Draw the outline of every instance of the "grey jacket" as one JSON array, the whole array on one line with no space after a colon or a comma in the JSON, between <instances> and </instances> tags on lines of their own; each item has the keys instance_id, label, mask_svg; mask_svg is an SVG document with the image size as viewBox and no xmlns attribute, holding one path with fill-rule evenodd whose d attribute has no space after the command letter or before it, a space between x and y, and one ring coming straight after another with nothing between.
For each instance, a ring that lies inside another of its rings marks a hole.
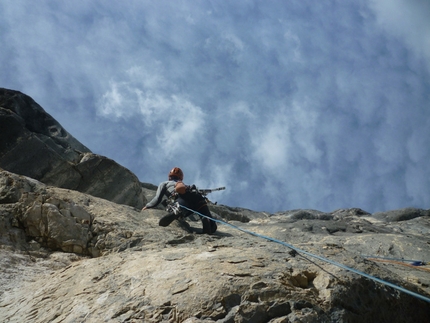
<instances>
[{"instance_id":1,"label":"grey jacket","mask_svg":"<svg viewBox=\"0 0 430 323\"><path fill-rule=\"evenodd\" d=\"M152 208L157 206L162 200L164 196L169 197L175 191L175 187L177 182L173 180L169 180L169 181L162 182L158 187L156 194L152 200L146 204L147 209L148 208Z\"/></svg>"}]
</instances>

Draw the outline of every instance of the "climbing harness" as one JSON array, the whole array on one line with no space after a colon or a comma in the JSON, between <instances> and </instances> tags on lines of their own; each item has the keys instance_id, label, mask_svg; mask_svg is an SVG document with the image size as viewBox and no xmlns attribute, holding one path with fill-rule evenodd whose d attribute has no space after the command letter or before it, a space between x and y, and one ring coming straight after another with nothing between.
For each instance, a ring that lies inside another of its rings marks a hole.
<instances>
[{"instance_id":1,"label":"climbing harness","mask_svg":"<svg viewBox=\"0 0 430 323\"><path fill-rule=\"evenodd\" d=\"M167 226L175 220L182 220L190 215L190 219L197 222L198 218L192 216L199 213L197 211L189 212L183 212L182 207L177 200L179 197L178 193L174 192L166 199L162 201L162 205L164 205L165 209L168 213L168 214L160 219L160 226ZM212 202L207 198L207 194L216 191L224 190L226 187L221 187L210 189L200 189L193 185L188 187L188 190L193 193L199 194L203 197L206 204L211 204L216 205L216 203Z\"/></svg>"},{"instance_id":2,"label":"climbing harness","mask_svg":"<svg viewBox=\"0 0 430 323\"><path fill-rule=\"evenodd\" d=\"M178 216L180 216L184 217L185 216L181 214L181 205L176 201L179 196L177 193L172 193L167 199L163 200L162 204L166 207L166 211L169 213L172 213ZM211 202L207 197L208 194L213 192L216 191L225 190L225 187L221 187L210 189L200 189L194 186L193 184L190 188L190 192L197 193L203 196L206 202L206 203L215 205L218 203L216 202ZM199 212L193 211L193 213L197 213Z\"/></svg>"},{"instance_id":3,"label":"climbing harness","mask_svg":"<svg viewBox=\"0 0 430 323\"><path fill-rule=\"evenodd\" d=\"M282 241L266 236L244 229L221 220L219 219L209 218L214 221L231 227L235 229L251 235L257 237L261 238L280 244L289 248L300 254L301 253L328 263L351 272L355 273L364 277L395 289L419 299L423 300L430 303L430 298L414 292L402 287L383 280L374 276L368 274L342 264L331 260L321 256L313 254L304 250L297 248L292 245ZM210 218L198 212L181 205L179 206L184 209L197 214L203 217Z\"/></svg>"}]
</instances>

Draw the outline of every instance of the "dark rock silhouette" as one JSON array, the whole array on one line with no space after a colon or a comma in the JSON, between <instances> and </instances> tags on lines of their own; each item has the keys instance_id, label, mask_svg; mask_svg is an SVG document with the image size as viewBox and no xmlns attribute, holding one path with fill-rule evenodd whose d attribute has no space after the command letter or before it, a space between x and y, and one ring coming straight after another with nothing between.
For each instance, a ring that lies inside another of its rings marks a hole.
<instances>
[{"instance_id":1,"label":"dark rock silhouette","mask_svg":"<svg viewBox=\"0 0 430 323\"><path fill-rule=\"evenodd\" d=\"M36 179L48 185L80 191L118 203L134 206L138 208L142 207L145 201L140 182L134 174L111 159L91 153L91 151L72 136L51 116L30 97L17 91L9 90L0 88L0 127L1 131L0 144L0 168Z\"/></svg>"}]
</instances>

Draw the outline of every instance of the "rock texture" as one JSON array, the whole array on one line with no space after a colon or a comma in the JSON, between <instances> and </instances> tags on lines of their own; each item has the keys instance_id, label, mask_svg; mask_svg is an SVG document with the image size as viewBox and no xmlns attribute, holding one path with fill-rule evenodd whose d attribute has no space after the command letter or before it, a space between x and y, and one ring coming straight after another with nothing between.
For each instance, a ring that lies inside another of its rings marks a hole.
<instances>
[{"instance_id":1,"label":"rock texture","mask_svg":"<svg viewBox=\"0 0 430 323\"><path fill-rule=\"evenodd\" d=\"M107 199L114 202L138 207L142 207L146 201L142 191L140 182L134 174L114 161L105 157L94 154L65 130L60 124L32 99L26 95L19 92L0 88L0 168L36 179L48 185L76 190Z\"/></svg>"},{"instance_id":2,"label":"rock texture","mask_svg":"<svg viewBox=\"0 0 430 323\"><path fill-rule=\"evenodd\" d=\"M345 270L302 254L296 254L286 247L237 230L236 227L290 243L301 249L330 259L429 297L430 287L430 266L413 266L398 261L380 262L386 258L409 258L429 261L430 233L429 211L413 209L398 210L373 216L359 209L348 209L327 213L310 210L295 210L271 215L238 208L212 206L212 213L226 221L215 235L202 235L200 221L176 221L166 228L158 227L158 221L165 211L156 209L141 212L130 206L120 205L76 191L47 186L33 179L3 171L0 175L0 271L0 322L222 322L427 322L430 312L429 303ZM147 188L148 196L156 192ZM381 257L369 260L364 256Z\"/></svg>"}]
</instances>

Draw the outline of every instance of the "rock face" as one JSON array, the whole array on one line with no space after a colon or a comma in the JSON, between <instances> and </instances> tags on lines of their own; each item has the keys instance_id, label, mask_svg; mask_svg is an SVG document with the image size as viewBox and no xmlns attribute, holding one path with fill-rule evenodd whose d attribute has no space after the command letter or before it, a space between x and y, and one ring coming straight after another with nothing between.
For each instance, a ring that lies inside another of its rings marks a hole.
<instances>
[{"instance_id":1,"label":"rock face","mask_svg":"<svg viewBox=\"0 0 430 323\"><path fill-rule=\"evenodd\" d=\"M400 258L430 261L430 219L428 210L406 209L372 215L359 209L348 209L325 213L313 210L295 210L274 214L267 214L223 206L212 206L212 213L225 221L215 235L202 235L200 221L177 221L165 228L158 226L158 219L166 213L155 208L144 212L76 191L52 187L30 178L3 171L0 176L0 322L214 322L223 323L248 322L427 322L430 312L430 303L369 279L275 243L236 229L237 228L290 243L300 249L340 263L430 298L430 266L414 266ZM146 194L156 194L148 188Z\"/></svg>"},{"instance_id":2,"label":"rock face","mask_svg":"<svg viewBox=\"0 0 430 323\"><path fill-rule=\"evenodd\" d=\"M142 207L146 202L139 180L133 173L115 162L105 157L94 154L72 136L53 118L48 114L31 98L19 92L0 88L0 168L36 179L48 185L76 190L107 199L114 202L138 207Z\"/></svg>"}]
</instances>

